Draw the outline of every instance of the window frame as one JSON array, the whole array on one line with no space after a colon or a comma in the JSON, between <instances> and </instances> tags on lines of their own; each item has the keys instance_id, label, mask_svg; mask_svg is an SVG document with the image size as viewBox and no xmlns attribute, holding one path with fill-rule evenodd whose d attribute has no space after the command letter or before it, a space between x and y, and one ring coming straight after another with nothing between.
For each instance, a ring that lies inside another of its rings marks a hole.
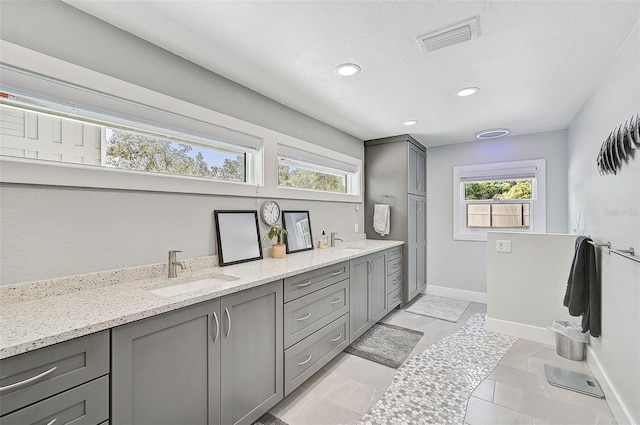
<instances>
[{"instance_id":1,"label":"window frame","mask_svg":"<svg viewBox=\"0 0 640 425\"><path fill-rule=\"evenodd\" d=\"M247 162L251 160L255 164L254 158L262 148L262 142L255 138L255 148L221 140L220 136L196 134L188 130L175 129L148 122L142 123L132 120L128 120L108 113L85 110L76 105L70 106L55 101L51 101L17 90L0 85L0 108L7 108L20 111L25 114L35 114L38 118L36 122L47 118L63 122L68 121L85 126L89 126L99 130L100 138L100 163L92 164L51 159L44 159L36 158L37 161L49 161L57 163L72 164L121 170L145 171L108 165L107 161L108 139L107 134L108 130L120 131L131 134L175 143L179 143L199 148L209 149L219 152L226 152L238 156L243 155L244 172L241 180L228 180L202 176L196 176L187 174L152 172L146 171L148 173L198 178L210 181L250 184L256 184L255 171L247 169ZM18 97L21 101L3 98L7 94ZM9 158L29 158L17 156L4 155ZM234 135L229 131L224 132L228 135ZM73 117L69 108L73 108ZM37 145L42 142L37 138ZM186 119L185 124L191 124ZM37 104L37 107L30 106Z\"/></svg>"},{"instance_id":2,"label":"window frame","mask_svg":"<svg viewBox=\"0 0 640 425\"><path fill-rule=\"evenodd\" d=\"M468 241L487 241L487 231L533 233L546 233L546 163L545 159L530 160L516 161L453 167L453 239ZM484 204L486 203L529 203L529 221L530 225L528 229L516 228L467 228L467 204ZM466 200L464 184L476 178L480 181L504 180L522 178L523 174L532 173L536 174L532 178L532 199L496 200Z\"/></svg>"},{"instance_id":3,"label":"window frame","mask_svg":"<svg viewBox=\"0 0 640 425\"><path fill-rule=\"evenodd\" d=\"M283 143L278 143L277 148L277 168L276 183L278 190L297 190L317 193L332 194L337 194L351 196L359 196L361 192L360 176L362 172L362 163L354 158L332 152L330 157L327 156L328 153L309 145L303 146L299 144L294 147ZM339 192L280 185L279 174L279 168L283 161L288 163L292 166L329 175L344 176L345 192Z\"/></svg>"}]
</instances>

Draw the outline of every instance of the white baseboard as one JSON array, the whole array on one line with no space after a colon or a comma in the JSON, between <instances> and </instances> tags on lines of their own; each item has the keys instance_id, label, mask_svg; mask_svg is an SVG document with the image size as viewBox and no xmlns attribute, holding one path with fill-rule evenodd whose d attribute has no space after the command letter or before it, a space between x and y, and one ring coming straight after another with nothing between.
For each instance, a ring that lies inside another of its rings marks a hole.
<instances>
[{"instance_id":1,"label":"white baseboard","mask_svg":"<svg viewBox=\"0 0 640 425\"><path fill-rule=\"evenodd\" d=\"M479 292L458 289L431 285L427 283L426 289L426 293L432 295L445 297L464 300L474 302L482 303L487 304L487 294Z\"/></svg>"},{"instance_id":2,"label":"white baseboard","mask_svg":"<svg viewBox=\"0 0 640 425\"><path fill-rule=\"evenodd\" d=\"M609 379L607 375L602 368L599 360L590 346L587 346L587 362L594 376L600 385L605 395L605 398L618 424L623 424L638 425L638 423L633 421L631 414L622 402L618 392Z\"/></svg>"},{"instance_id":3,"label":"white baseboard","mask_svg":"<svg viewBox=\"0 0 640 425\"><path fill-rule=\"evenodd\" d=\"M487 317L485 321L485 328L487 331L496 332L513 336L545 344L551 345L555 345L555 336L553 332L545 328L534 326Z\"/></svg>"}]
</instances>

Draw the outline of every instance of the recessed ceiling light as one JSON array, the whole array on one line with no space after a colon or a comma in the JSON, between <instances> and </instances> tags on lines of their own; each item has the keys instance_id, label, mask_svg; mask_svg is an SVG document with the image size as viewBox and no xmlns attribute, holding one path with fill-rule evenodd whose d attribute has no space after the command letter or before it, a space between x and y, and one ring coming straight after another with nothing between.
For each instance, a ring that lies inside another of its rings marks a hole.
<instances>
[{"instance_id":1,"label":"recessed ceiling light","mask_svg":"<svg viewBox=\"0 0 640 425\"><path fill-rule=\"evenodd\" d=\"M352 76L360 72L361 70L360 66L356 64L350 63L346 63L338 66L335 70L336 73L341 76Z\"/></svg>"},{"instance_id":2,"label":"recessed ceiling light","mask_svg":"<svg viewBox=\"0 0 640 425\"><path fill-rule=\"evenodd\" d=\"M490 129L486 130L480 131L475 134L475 137L479 139L490 139L502 137L507 135L511 132L507 129Z\"/></svg>"},{"instance_id":3,"label":"recessed ceiling light","mask_svg":"<svg viewBox=\"0 0 640 425\"><path fill-rule=\"evenodd\" d=\"M470 96L477 93L480 89L476 87L466 87L464 88L459 90L457 93L458 96L463 97Z\"/></svg>"},{"instance_id":4,"label":"recessed ceiling light","mask_svg":"<svg viewBox=\"0 0 640 425\"><path fill-rule=\"evenodd\" d=\"M420 121L416 120L408 120L403 123L403 125L407 126L411 126L415 125Z\"/></svg>"}]
</instances>

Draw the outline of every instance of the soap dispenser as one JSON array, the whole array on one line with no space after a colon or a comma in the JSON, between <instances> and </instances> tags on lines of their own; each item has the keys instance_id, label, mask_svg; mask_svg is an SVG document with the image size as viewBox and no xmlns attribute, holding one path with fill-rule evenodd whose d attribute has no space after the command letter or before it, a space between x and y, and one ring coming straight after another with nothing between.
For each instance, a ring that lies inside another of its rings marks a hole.
<instances>
[{"instance_id":1,"label":"soap dispenser","mask_svg":"<svg viewBox=\"0 0 640 425\"><path fill-rule=\"evenodd\" d=\"M324 230L323 229L322 234L319 243L319 248L324 249L328 247L328 239L326 235Z\"/></svg>"}]
</instances>

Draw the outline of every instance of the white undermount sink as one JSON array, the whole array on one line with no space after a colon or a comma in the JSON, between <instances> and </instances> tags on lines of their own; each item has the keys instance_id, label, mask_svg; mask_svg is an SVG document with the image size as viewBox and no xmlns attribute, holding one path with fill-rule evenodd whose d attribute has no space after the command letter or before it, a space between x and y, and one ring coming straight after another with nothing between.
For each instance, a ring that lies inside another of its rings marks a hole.
<instances>
[{"instance_id":1,"label":"white undermount sink","mask_svg":"<svg viewBox=\"0 0 640 425\"><path fill-rule=\"evenodd\" d=\"M224 285L231 281L238 280L238 277L227 275L217 275L211 277L174 285L166 286L148 291L154 294L165 297L170 297L200 290L206 289L210 289L218 285Z\"/></svg>"},{"instance_id":2,"label":"white undermount sink","mask_svg":"<svg viewBox=\"0 0 640 425\"><path fill-rule=\"evenodd\" d=\"M349 252L358 252L364 249L364 247L352 246L348 246L344 248L340 248L340 251Z\"/></svg>"}]
</instances>

